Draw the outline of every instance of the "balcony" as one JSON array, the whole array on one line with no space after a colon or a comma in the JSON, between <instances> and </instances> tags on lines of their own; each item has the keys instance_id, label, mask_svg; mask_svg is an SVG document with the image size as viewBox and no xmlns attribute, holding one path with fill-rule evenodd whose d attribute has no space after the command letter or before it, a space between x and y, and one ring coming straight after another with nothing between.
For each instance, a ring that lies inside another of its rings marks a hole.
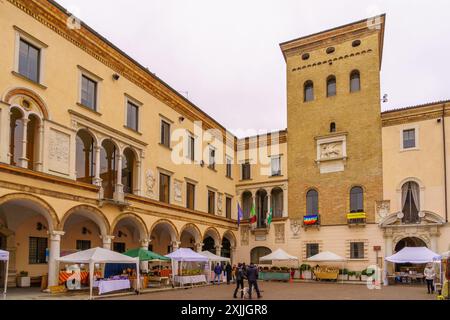
<instances>
[{"instance_id":1,"label":"balcony","mask_svg":"<svg viewBox=\"0 0 450 320\"><path fill-rule=\"evenodd\" d=\"M366 223L366 213L362 212L353 212L347 214L347 224L350 226L364 226Z\"/></svg>"},{"instance_id":2,"label":"balcony","mask_svg":"<svg viewBox=\"0 0 450 320\"><path fill-rule=\"evenodd\" d=\"M304 228L317 227L317 228L320 227L320 215L318 214L314 214L316 215L307 215L303 217L303 226Z\"/></svg>"}]
</instances>

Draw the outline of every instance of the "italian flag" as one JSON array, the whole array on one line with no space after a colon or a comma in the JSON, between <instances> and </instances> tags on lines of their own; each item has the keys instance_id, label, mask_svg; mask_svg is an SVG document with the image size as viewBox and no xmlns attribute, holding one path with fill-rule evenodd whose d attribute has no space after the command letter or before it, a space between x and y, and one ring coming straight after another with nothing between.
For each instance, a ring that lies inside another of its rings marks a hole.
<instances>
[{"instance_id":1,"label":"italian flag","mask_svg":"<svg viewBox=\"0 0 450 320\"><path fill-rule=\"evenodd\" d=\"M254 204L251 209L250 216L250 221L251 225L255 225L257 222L257 218Z\"/></svg>"},{"instance_id":2,"label":"italian flag","mask_svg":"<svg viewBox=\"0 0 450 320\"><path fill-rule=\"evenodd\" d=\"M266 219L266 223L268 227L269 227L272 221L273 216L273 212L271 207L270 210L270 211Z\"/></svg>"}]
</instances>

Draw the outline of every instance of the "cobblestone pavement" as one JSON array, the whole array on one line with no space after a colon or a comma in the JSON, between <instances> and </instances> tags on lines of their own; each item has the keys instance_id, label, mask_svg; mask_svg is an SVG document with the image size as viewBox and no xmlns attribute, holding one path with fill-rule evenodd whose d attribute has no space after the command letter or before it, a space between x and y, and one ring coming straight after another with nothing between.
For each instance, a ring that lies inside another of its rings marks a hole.
<instances>
[{"instance_id":1,"label":"cobblestone pavement","mask_svg":"<svg viewBox=\"0 0 450 320\"><path fill-rule=\"evenodd\" d=\"M425 286L410 286L402 285L383 287L379 290L370 290L364 285L358 285L334 283L290 283L268 282L259 282L259 286L263 296L262 300L331 300L335 299L344 300L352 300L356 299L365 300L436 300L436 295L427 294ZM194 288L174 290L162 292L147 293L136 296L115 297L114 299L141 300L182 300L186 299L193 300L233 300L234 285L222 284L218 286L209 286Z\"/></svg>"}]
</instances>

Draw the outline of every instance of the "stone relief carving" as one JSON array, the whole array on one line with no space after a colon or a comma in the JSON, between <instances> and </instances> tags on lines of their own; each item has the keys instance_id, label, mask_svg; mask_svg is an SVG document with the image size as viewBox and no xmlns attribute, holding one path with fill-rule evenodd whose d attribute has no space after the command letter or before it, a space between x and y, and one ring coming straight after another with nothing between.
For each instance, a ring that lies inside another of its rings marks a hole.
<instances>
[{"instance_id":1,"label":"stone relief carving","mask_svg":"<svg viewBox=\"0 0 450 320\"><path fill-rule=\"evenodd\" d=\"M300 219L292 219L294 220L290 220L290 227L293 234L293 238L299 238L299 234L302 224Z\"/></svg>"},{"instance_id":2,"label":"stone relief carving","mask_svg":"<svg viewBox=\"0 0 450 320\"><path fill-rule=\"evenodd\" d=\"M174 200L178 202L182 202L182 182L178 180L174 180Z\"/></svg>"},{"instance_id":3,"label":"stone relief carving","mask_svg":"<svg viewBox=\"0 0 450 320\"><path fill-rule=\"evenodd\" d=\"M241 225L240 230L241 246L245 246L249 244L249 227L247 226L242 226Z\"/></svg>"},{"instance_id":4,"label":"stone relief carving","mask_svg":"<svg viewBox=\"0 0 450 320\"><path fill-rule=\"evenodd\" d=\"M148 169L146 172L146 181L145 179L146 187L146 194L151 197L154 197L155 193L154 195L155 178L154 173L151 169Z\"/></svg>"},{"instance_id":5,"label":"stone relief carving","mask_svg":"<svg viewBox=\"0 0 450 320\"><path fill-rule=\"evenodd\" d=\"M284 243L285 241L285 225L283 224L274 224L275 230L275 242L278 243Z\"/></svg>"},{"instance_id":6,"label":"stone relief carving","mask_svg":"<svg viewBox=\"0 0 450 320\"><path fill-rule=\"evenodd\" d=\"M332 142L334 143L329 143L321 144L320 147L320 159L323 160L337 158L342 157L342 142Z\"/></svg>"},{"instance_id":7,"label":"stone relief carving","mask_svg":"<svg viewBox=\"0 0 450 320\"><path fill-rule=\"evenodd\" d=\"M62 132L51 129L50 132L49 143L48 148L49 170L60 173L68 175L69 173L69 164L70 142L70 135Z\"/></svg>"},{"instance_id":8,"label":"stone relief carving","mask_svg":"<svg viewBox=\"0 0 450 320\"><path fill-rule=\"evenodd\" d=\"M376 211L378 215L380 218L384 218L389 215L390 211L390 201L388 200L385 200L381 201L376 201Z\"/></svg>"},{"instance_id":9,"label":"stone relief carving","mask_svg":"<svg viewBox=\"0 0 450 320\"><path fill-rule=\"evenodd\" d=\"M223 196L222 194L218 194L217 202L218 214L221 215L222 215L223 200Z\"/></svg>"}]
</instances>

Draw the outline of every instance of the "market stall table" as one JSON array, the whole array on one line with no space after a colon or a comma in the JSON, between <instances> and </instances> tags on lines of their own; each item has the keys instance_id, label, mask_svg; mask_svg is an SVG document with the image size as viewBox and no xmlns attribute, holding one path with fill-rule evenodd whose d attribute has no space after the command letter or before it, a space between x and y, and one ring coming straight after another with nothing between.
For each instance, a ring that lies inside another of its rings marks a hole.
<instances>
[{"instance_id":1,"label":"market stall table","mask_svg":"<svg viewBox=\"0 0 450 320\"><path fill-rule=\"evenodd\" d=\"M196 283L205 283L207 282L206 277L203 273L202 275L184 276L174 276L174 282L179 284L181 285L190 284L192 285Z\"/></svg>"},{"instance_id":2,"label":"market stall table","mask_svg":"<svg viewBox=\"0 0 450 320\"><path fill-rule=\"evenodd\" d=\"M98 287L99 294L101 295L105 293L122 290L129 289L131 288L131 284L129 279L122 279L118 280L104 280L94 281L94 283L93 287Z\"/></svg>"}]
</instances>

